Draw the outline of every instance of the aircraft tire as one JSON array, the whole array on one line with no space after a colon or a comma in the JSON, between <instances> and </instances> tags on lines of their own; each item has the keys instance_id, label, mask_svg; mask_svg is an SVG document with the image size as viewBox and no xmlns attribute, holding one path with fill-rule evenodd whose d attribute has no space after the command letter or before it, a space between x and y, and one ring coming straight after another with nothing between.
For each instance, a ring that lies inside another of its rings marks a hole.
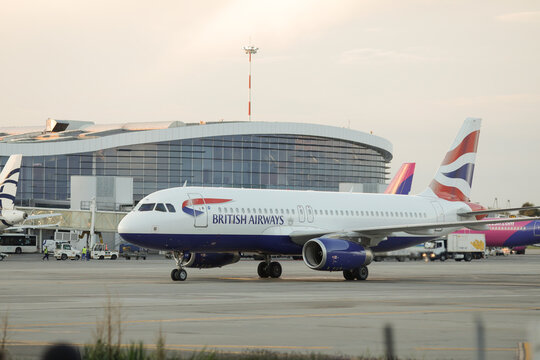
<instances>
[{"instance_id":1,"label":"aircraft tire","mask_svg":"<svg viewBox=\"0 0 540 360\"><path fill-rule=\"evenodd\" d=\"M346 280L348 281L355 280L355 277L354 270L350 270L351 269L347 270L343 270L343 275L345 279Z\"/></svg>"},{"instance_id":2,"label":"aircraft tire","mask_svg":"<svg viewBox=\"0 0 540 360\"><path fill-rule=\"evenodd\" d=\"M355 279L360 280L365 280L368 278L369 272L367 266L363 265L361 267L354 269L353 274L354 272L355 278Z\"/></svg>"},{"instance_id":3,"label":"aircraft tire","mask_svg":"<svg viewBox=\"0 0 540 360\"><path fill-rule=\"evenodd\" d=\"M268 268L268 264L265 262L260 262L257 269L257 272L260 278L268 278L270 274L269 273Z\"/></svg>"},{"instance_id":4,"label":"aircraft tire","mask_svg":"<svg viewBox=\"0 0 540 360\"><path fill-rule=\"evenodd\" d=\"M180 281L185 281L187 278L187 273L184 269L180 269L177 274L177 280Z\"/></svg>"},{"instance_id":5,"label":"aircraft tire","mask_svg":"<svg viewBox=\"0 0 540 360\"><path fill-rule=\"evenodd\" d=\"M282 267L280 263L278 262L271 262L268 267L267 270L268 273L270 277L274 278L278 278L281 276L282 272Z\"/></svg>"},{"instance_id":6,"label":"aircraft tire","mask_svg":"<svg viewBox=\"0 0 540 360\"><path fill-rule=\"evenodd\" d=\"M179 270L178 269L174 269L172 270L170 275L172 280L175 281L177 281L177 274Z\"/></svg>"}]
</instances>

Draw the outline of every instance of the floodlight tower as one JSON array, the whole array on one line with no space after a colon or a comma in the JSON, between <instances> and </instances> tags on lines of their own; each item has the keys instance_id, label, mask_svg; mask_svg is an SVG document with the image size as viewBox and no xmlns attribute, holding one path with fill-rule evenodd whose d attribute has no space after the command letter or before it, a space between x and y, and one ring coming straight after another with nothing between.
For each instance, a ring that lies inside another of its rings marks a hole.
<instances>
[{"instance_id":1,"label":"floodlight tower","mask_svg":"<svg viewBox=\"0 0 540 360\"><path fill-rule=\"evenodd\" d=\"M249 91L248 112L248 118L250 122L251 120L251 60L252 54L256 54L259 49L258 48L251 45L247 46L244 46L243 49L245 53L249 55Z\"/></svg>"}]
</instances>

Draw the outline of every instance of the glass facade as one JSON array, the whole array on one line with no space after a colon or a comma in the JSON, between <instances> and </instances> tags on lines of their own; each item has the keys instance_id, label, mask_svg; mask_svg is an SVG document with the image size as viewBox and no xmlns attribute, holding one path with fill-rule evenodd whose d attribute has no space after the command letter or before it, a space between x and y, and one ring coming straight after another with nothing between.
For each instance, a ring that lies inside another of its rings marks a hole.
<instances>
[{"instance_id":1,"label":"glass facade","mask_svg":"<svg viewBox=\"0 0 540 360\"><path fill-rule=\"evenodd\" d=\"M181 185L187 181L188 185L199 186L292 189L337 191L340 183L385 183L388 163L381 152L360 144L332 138L295 135L243 135L196 138L118 147L86 153L46 156L27 156L23 158L17 204L29 206L50 202L59 204L70 199L70 175L96 175L133 177L135 203L153 191ZM7 157L2 157L2 165L7 161Z\"/></svg>"}]
</instances>

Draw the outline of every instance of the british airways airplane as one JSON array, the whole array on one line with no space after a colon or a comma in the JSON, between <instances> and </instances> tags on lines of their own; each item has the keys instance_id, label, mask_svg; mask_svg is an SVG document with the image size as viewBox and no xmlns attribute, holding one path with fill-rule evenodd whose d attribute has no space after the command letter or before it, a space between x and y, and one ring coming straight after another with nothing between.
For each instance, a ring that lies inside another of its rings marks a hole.
<instances>
[{"instance_id":1,"label":"british airways airplane","mask_svg":"<svg viewBox=\"0 0 540 360\"><path fill-rule=\"evenodd\" d=\"M342 271L345 280L366 280L374 251L391 251L426 242L461 228L485 229L487 224L508 222L508 219L481 220L485 215L483 207L469 202L481 121L475 118L467 118L464 123L429 187L419 195L412 196L380 194L280 190L191 187L186 186L157 191L143 198L134 209L123 218L118 227L119 235L128 242L147 248L172 251L177 265L171 272L171 279L183 281L187 278L186 267L204 268L219 267L237 262L241 253L258 253L266 259L258 265L258 275L262 278L279 278L283 272L280 263L272 260L271 255L302 255L305 264L315 271Z\"/></svg>"}]
</instances>

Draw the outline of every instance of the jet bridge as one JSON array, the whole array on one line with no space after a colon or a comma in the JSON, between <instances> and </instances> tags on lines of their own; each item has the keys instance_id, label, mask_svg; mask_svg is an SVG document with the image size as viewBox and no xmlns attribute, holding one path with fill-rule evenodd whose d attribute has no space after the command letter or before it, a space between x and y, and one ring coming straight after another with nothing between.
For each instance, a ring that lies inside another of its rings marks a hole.
<instances>
[{"instance_id":1,"label":"jet bridge","mask_svg":"<svg viewBox=\"0 0 540 360\"><path fill-rule=\"evenodd\" d=\"M61 214L61 216L29 220L25 221L23 225L31 227L41 228L45 227L50 229L69 230L87 231L91 229L92 223L92 211L88 210L53 209L49 208L16 207L20 210L25 211L30 215L53 214ZM117 232L117 228L120 221L128 212L102 211L95 211L94 224L94 231L99 232Z\"/></svg>"},{"instance_id":2,"label":"jet bridge","mask_svg":"<svg viewBox=\"0 0 540 360\"><path fill-rule=\"evenodd\" d=\"M43 243L43 230L57 230L87 232L90 236L92 246L96 241L95 234L110 233L116 233L118 225L127 212L107 211L77 210L27 207L17 207L17 209L27 212L28 215L55 214L61 214L58 216L28 220L23 223L24 227L34 228L39 238L40 250Z\"/></svg>"}]
</instances>

